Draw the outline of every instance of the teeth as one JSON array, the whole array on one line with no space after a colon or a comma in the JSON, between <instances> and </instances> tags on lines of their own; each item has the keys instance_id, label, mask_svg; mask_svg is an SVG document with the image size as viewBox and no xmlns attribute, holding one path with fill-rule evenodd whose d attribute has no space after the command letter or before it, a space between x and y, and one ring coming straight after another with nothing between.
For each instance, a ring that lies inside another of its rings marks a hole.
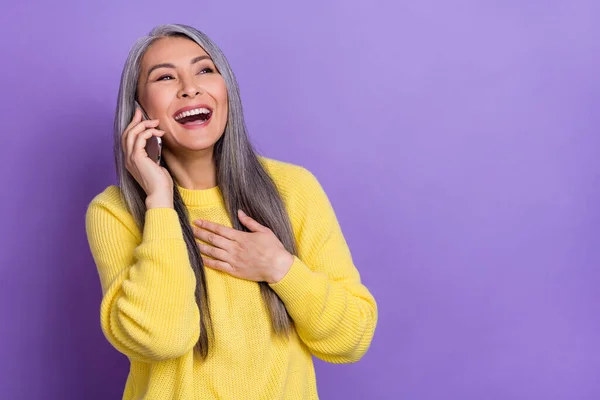
<instances>
[{"instance_id":1,"label":"teeth","mask_svg":"<svg viewBox=\"0 0 600 400\"><path fill-rule=\"evenodd\" d=\"M175 120L179 120L185 117L201 114L209 114L210 110L206 108L198 108L196 109L195 109L183 112L175 116Z\"/></svg>"}]
</instances>

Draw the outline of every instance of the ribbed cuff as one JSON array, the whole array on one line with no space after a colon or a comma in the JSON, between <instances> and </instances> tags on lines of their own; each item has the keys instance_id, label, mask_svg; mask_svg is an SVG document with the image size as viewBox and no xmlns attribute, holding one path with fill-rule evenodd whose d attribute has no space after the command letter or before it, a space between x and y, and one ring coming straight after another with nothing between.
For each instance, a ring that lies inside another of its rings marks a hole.
<instances>
[{"instance_id":1,"label":"ribbed cuff","mask_svg":"<svg viewBox=\"0 0 600 400\"><path fill-rule=\"evenodd\" d=\"M288 272L279 282L270 285L270 286L288 307L292 308L298 304L301 304L315 289L319 290L318 285L314 285L315 280L319 275L310 270L307 265L302 262L298 257L294 256L294 262Z\"/></svg>"},{"instance_id":2,"label":"ribbed cuff","mask_svg":"<svg viewBox=\"0 0 600 400\"><path fill-rule=\"evenodd\" d=\"M183 235L177 212L172 208L154 208L146 211L145 219L145 223L143 231L143 240L170 239L183 239Z\"/></svg>"}]
</instances>

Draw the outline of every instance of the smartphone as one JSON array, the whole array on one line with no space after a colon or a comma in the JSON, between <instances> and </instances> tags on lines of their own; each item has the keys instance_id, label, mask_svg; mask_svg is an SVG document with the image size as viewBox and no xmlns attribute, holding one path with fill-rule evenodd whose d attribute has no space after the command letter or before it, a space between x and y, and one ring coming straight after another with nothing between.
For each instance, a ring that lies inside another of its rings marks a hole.
<instances>
[{"instance_id":1,"label":"smartphone","mask_svg":"<svg viewBox=\"0 0 600 400\"><path fill-rule=\"evenodd\" d=\"M161 160L162 148L162 142L161 137L153 136L148 139L146 144L145 149L150 159L151 159L156 163L160 165ZM141 111L144 120L148 120L149 118L139 103L136 100L135 104Z\"/></svg>"}]
</instances>

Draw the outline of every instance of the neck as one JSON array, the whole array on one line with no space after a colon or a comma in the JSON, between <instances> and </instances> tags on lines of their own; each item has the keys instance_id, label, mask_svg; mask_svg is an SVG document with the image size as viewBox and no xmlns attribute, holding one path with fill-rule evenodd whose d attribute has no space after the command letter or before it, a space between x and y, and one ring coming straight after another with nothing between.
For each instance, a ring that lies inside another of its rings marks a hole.
<instances>
[{"instance_id":1,"label":"neck","mask_svg":"<svg viewBox=\"0 0 600 400\"><path fill-rule=\"evenodd\" d=\"M163 156L170 169L172 176L179 186L191 190L203 190L213 188L217 186L216 179L216 168L213 155L213 147L204 151L187 154L175 155L164 151Z\"/></svg>"}]
</instances>

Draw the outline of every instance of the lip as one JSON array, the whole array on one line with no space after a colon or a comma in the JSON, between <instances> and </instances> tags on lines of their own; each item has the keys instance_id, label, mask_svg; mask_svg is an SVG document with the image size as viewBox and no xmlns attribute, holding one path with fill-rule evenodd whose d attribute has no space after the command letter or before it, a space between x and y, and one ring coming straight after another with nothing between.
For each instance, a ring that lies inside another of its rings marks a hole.
<instances>
[{"instance_id":1,"label":"lip","mask_svg":"<svg viewBox=\"0 0 600 400\"><path fill-rule=\"evenodd\" d=\"M199 108L206 108L210 110L212 115L213 109L213 108L205 104L196 104L198 105L187 106L180 109L175 112L172 117L174 118L181 113L187 111Z\"/></svg>"},{"instance_id":2,"label":"lip","mask_svg":"<svg viewBox=\"0 0 600 400\"><path fill-rule=\"evenodd\" d=\"M196 105L184 107L176 111L173 115L173 120L178 115L183 112L199 108L205 108L210 110L210 117L206 120L200 123L196 122L185 124L179 123L176 119L175 121L181 126L186 129L191 130L205 127L211 122L214 110L213 108L205 104Z\"/></svg>"}]
</instances>

